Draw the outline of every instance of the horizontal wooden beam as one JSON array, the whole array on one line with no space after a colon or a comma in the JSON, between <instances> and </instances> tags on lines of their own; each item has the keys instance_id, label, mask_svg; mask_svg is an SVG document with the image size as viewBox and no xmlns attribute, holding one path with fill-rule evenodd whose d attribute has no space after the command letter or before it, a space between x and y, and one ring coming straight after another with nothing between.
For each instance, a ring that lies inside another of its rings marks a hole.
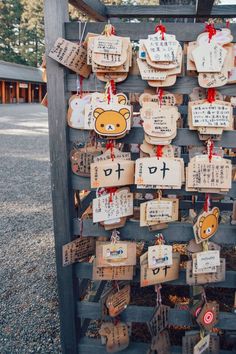
<instances>
[{"instance_id":1,"label":"horizontal wooden beam","mask_svg":"<svg viewBox=\"0 0 236 354\"><path fill-rule=\"evenodd\" d=\"M169 5L149 6L141 5L135 6L133 5L115 6L107 6L107 16L111 18L113 17L124 18L187 18L196 18L196 6L192 5ZM236 11L236 5L219 5L217 6L213 6L210 15L206 8L200 9L199 7L199 16L204 17L232 18L235 17ZM204 3L209 3L205 0Z\"/></svg>"},{"instance_id":2,"label":"horizontal wooden beam","mask_svg":"<svg viewBox=\"0 0 236 354\"><path fill-rule=\"evenodd\" d=\"M136 306L128 306L126 310L121 314L121 320L128 322L136 322L143 323L147 322L151 319L154 309L153 307L140 306ZM96 320L101 318L101 307L100 303L85 302L77 302L77 310L79 317L84 318L88 318ZM188 310L180 310L171 308L169 314L169 324L175 326L194 326L193 321L190 314ZM216 327L224 330L229 329L236 328L236 318L235 314L227 312L220 312L219 317L219 322Z\"/></svg>"},{"instance_id":3,"label":"horizontal wooden beam","mask_svg":"<svg viewBox=\"0 0 236 354\"><path fill-rule=\"evenodd\" d=\"M217 283L210 283L206 285L209 287L213 287L232 288L236 288L236 272L234 271L227 271L226 273L226 277L225 281ZM92 269L93 265L90 263L77 263L75 267L76 271L76 275L79 279L84 278L88 279L92 279ZM167 283L165 284L186 286L186 274L185 270L181 270L179 275L179 279ZM135 283L140 281L140 272L138 267L136 267L136 273L134 279Z\"/></svg>"},{"instance_id":4,"label":"horizontal wooden beam","mask_svg":"<svg viewBox=\"0 0 236 354\"><path fill-rule=\"evenodd\" d=\"M79 10L80 11L87 15L89 17L97 21L106 21L107 17L107 13L106 6L98 0L69 0L69 3Z\"/></svg>"},{"instance_id":5,"label":"horizontal wooden beam","mask_svg":"<svg viewBox=\"0 0 236 354\"><path fill-rule=\"evenodd\" d=\"M129 75L127 79L121 83L117 84L118 91L134 93L142 92L146 89L150 87L147 82L141 79L141 76L137 75ZM178 77L174 86L168 87L168 91L175 93L184 94L191 94L193 88L199 86L197 78L188 76ZM91 74L88 79L83 81L83 90L86 91L100 91L100 92L105 90L105 83L100 81L96 78L94 74ZM72 74L67 74L67 87L68 91L76 91L77 86L76 85L76 75ZM226 85L222 87L216 89L224 95L228 95L235 96L235 84L230 85Z\"/></svg>"},{"instance_id":6,"label":"horizontal wooden beam","mask_svg":"<svg viewBox=\"0 0 236 354\"><path fill-rule=\"evenodd\" d=\"M114 23L117 35L126 37L129 36L133 40L137 40L145 38L150 34L154 34L156 23L154 22L139 22L131 23L133 22L126 23L128 22ZM167 33L175 34L178 41L185 41L183 42L195 41L198 35L204 31L205 27L205 23L163 23L166 28ZM79 22L70 22L65 24L66 39L74 41L78 41L79 26ZM96 23L90 22L86 24L85 35L89 32L97 33L101 33L105 27L106 23ZM230 27L235 42L236 38L236 24L232 23ZM225 27L225 24L217 24L216 27L218 29Z\"/></svg>"},{"instance_id":7,"label":"horizontal wooden beam","mask_svg":"<svg viewBox=\"0 0 236 354\"><path fill-rule=\"evenodd\" d=\"M80 341L79 346L78 344L79 353L87 354L91 354L92 352L96 351L96 354L104 354L105 352L105 346L101 344L101 340L99 339L92 339L87 337L83 337ZM131 342L128 348L124 350L122 350L122 354L143 354L147 352L147 351L150 347L150 343L136 342ZM182 347L176 346L171 346L171 353L174 354L181 354L182 352ZM220 350L220 354L228 354L232 353L232 351Z\"/></svg>"},{"instance_id":8,"label":"horizontal wooden beam","mask_svg":"<svg viewBox=\"0 0 236 354\"><path fill-rule=\"evenodd\" d=\"M202 146L203 142L198 138L198 133L187 128L179 128L176 138L172 142L173 145L186 146ZM144 133L142 127L133 127L130 132L123 138L118 140L119 142L141 144L144 138ZM221 146L225 148L236 148L236 130L223 132L221 140L215 142L215 146ZM89 131L80 131L76 129L71 128L69 132L70 141L73 143L75 142L79 142L83 143L88 139Z\"/></svg>"},{"instance_id":9,"label":"horizontal wooden beam","mask_svg":"<svg viewBox=\"0 0 236 354\"><path fill-rule=\"evenodd\" d=\"M191 223L178 222L170 223L167 229L161 230L167 242L172 243L185 243L189 241L194 238L193 231L193 226ZM156 233L156 231L151 231L146 227L140 228L138 221L126 221L126 227L119 229L121 235L121 239L127 239L139 241L140 240L146 240L151 241ZM216 234L213 236L212 241L221 244L234 244L236 236L236 224L235 226L228 224L220 224L219 228ZM87 219L83 221L83 236L91 236L95 237L104 236L110 237L111 233L110 231L105 231L104 228L97 223L93 223L92 220ZM78 219L73 219L73 225L74 235L80 235L80 223Z\"/></svg>"}]
</instances>

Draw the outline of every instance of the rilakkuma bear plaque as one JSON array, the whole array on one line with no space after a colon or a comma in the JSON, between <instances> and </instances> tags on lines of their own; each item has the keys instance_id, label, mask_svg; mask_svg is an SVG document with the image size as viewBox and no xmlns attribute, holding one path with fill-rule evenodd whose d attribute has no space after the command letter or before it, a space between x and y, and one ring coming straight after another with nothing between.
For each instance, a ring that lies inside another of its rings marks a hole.
<instances>
[{"instance_id":1,"label":"rilakkuma bear plaque","mask_svg":"<svg viewBox=\"0 0 236 354\"><path fill-rule=\"evenodd\" d=\"M206 212L206 211L203 212L199 215L197 220L193 227L196 243L200 243L209 239L217 232L219 224L219 218L220 212L219 208L215 207L210 211Z\"/></svg>"}]
</instances>

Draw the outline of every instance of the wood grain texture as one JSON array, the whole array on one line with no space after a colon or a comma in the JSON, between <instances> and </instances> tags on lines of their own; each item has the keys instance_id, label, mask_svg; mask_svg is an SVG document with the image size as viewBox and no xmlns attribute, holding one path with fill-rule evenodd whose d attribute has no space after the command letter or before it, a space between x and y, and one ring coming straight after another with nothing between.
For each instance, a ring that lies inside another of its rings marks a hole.
<instances>
[{"instance_id":1,"label":"wood grain texture","mask_svg":"<svg viewBox=\"0 0 236 354\"><path fill-rule=\"evenodd\" d=\"M225 281L217 283L210 283L206 285L209 287L216 287L231 288L235 288L236 286L236 272L234 271L227 271L226 273L226 277ZM83 277L87 279L92 279L92 267L93 267L91 263L78 263L75 265L76 269L76 275L79 279ZM179 279L174 281L171 281L165 284L176 285L186 285L186 274L185 270L181 270L180 272ZM134 282L139 282L140 280L140 270L136 268L136 273L134 277Z\"/></svg>"},{"instance_id":2,"label":"wood grain texture","mask_svg":"<svg viewBox=\"0 0 236 354\"><path fill-rule=\"evenodd\" d=\"M75 309L76 297L74 283L74 272L72 267L62 267L62 246L71 241L73 237L71 219L72 221L72 204L70 188L70 182L68 174L69 169L68 162L68 149L66 115L66 106L65 93L66 89L64 81L64 70L58 63L47 56L47 78L48 100L49 134L50 152L52 197L53 207L54 227L56 258L59 301L60 320L61 328L61 341L63 353L77 354L77 337L78 329L77 325L78 321L75 315ZM45 30L46 52L48 54L55 41L59 37L64 36L63 23L68 20L68 4L67 0L44 0Z\"/></svg>"},{"instance_id":3,"label":"wood grain texture","mask_svg":"<svg viewBox=\"0 0 236 354\"><path fill-rule=\"evenodd\" d=\"M189 241L194 238L192 225L191 223L177 222L170 223L167 229L161 230L167 242L174 243L184 243ZM138 221L127 221L125 227L120 229L121 238L126 239L137 240L147 240L151 241L155 235L157 231L149 231L147 227L140 228ZM216 234L212 237L212 241L221 244L229 244L233 245L235 243L236 227L229 224L220 224L219 228ZM105 236L110 237L111 233L110 231L106 231L97 223L93 224L92 220L83 220L83 236L95 236L93 237ZM80 223L78 219L73 219L74 229L74 235L80 235Z\"/></svg>"},{"instance_id":4,"label":"wood grain texture","mask_svg":"<svg viewBox=\"0 0 236 354\"><path fill-rule=\"evenodd\" d=\"M192 5L177 5L179 6L171 5L148 6L142 5L135 6L131 5L129 6L127 5L121 6L107 5L107 16L113 18L111 17L130 18L146 18L150 17L165 18L196 18L196 6ZM209 12L206 7L201 9L201 17L213 17L225 18L235 17L236 9L235 5L220 5L216 6L213 6L209 16ZM205 0L204 3L209 2Z\"/></svg>"},{"instance_id":5,"label":"wood grain texture","mask_svg":"<svg viewBox=\"0 0 236 354\"><path fill-rule=\"evenodd\" d=\"M183 41L187 42L196 40L197 36L204 31L205 27L205 23L167 23L163 22L166 28L167 33L175 34L178 41ZM115 23L116 33L120 36L129 36L133 40L138 40L141 38L147 38L148 35L154 33L156 24L155 22L150 22L132 23L122 22L120 23ZM65 23L65 31L66 39L74 41L78 41L79 26L79 22L72 22L68 23ZM91 22L86 24L85 34L89 32L100 33L102 32L106 23L93 23ZM232 23L230 27L235 42L236 38L236 24ZM218 23L215 28L220 28L225 27L225 24L219 25Z\"/></svg>"},{"instance_id":6,"label":"wood grain texture","mask_svg":"<svg viewBox=\"0 0 236 354\"><path fill-rule=\"evenodd\" d=\"M138 322L142 323L147 322L151 319L154 309L153 307L139 306L132 305L134 306L128 306L126 310L121 314L121 320L128 322ZM81 302L77 302L77 310L79 315L84 318L97 319L101 318L100 303ZM193 322L189 311L185 310L180 310L171 308L169 314L169 324L176 326L192 326ZM216 327L225 330L229 329L236 328L236 317L233 313L227 312L220 312L219 317L219 322Z\"/></svg>"},{"instance_id":7,"label":"wood grain texture","mask_svg":"<svg viewBox=\"0 0 236 354\"><path fill-rule=\"evenodd\" d=\"M106 11L107 13L106 6L98 0L69 0L69 3L75 7L89 17L93 19L98 21L102 21L106 20L107 16Z\"/></svg>"}]
</instances>

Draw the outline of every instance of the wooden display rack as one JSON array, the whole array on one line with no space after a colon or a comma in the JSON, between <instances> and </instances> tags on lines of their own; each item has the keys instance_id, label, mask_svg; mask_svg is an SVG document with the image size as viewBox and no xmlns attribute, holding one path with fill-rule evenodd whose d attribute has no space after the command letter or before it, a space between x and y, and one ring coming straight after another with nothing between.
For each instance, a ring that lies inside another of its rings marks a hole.
<instances>
[{"instance_id":1,"label":"wooden display rack","mask_svg":"<svg viewBox=\"0 0 236 354\"><path fill-rule=\"evenodd\" d=\"M62 268L62 246L71 241L80 234L81 226L79 218L92 200L94 192L90 193L83 201L78 216L74 208L74 192L90 188L89 179L73 175L69 161L69 153L73 142L84 142L86 138L86 133L68 127L66 121L67 103L72 91L76 91L76 76L47 56L48 102L51 170L57 273L60 305L61 337L63 353L70 354L80 353L84 354L94 352L98 354L107 352L105 347L101 345L100 341L87 338L84 334L86 326L90 319L99 319L101 313L100 306L98 302L101 291L100 286L92 302L79 301L80 296L87 285L87 281L92 275L92 264L86 263L79 263L73 266ZM155 23L146 22L136 23L121 22L121 18L206 18L211 17L226 18L235 17L236 6L212 6L214 1L198 1L197 7L193 6L108 6L107 7L95 0L71 0L69 2L99 22L88 22L84 33L90 32L101 33L108 18L115 22L117 35L128 36L133 40L139 40L154 32ZM84 25L77 22L69 22L67 0L45 0L46 53L48 53L58 37L63 37L72 41L78 41ZM193 41L204 28L204 23L165 23L167 32L175 34L178 41L183 42ZM193 238L192 224L176 222L163 232L167 242L185 242ZM128 306L127 310L122 314L122 319L128 322L147 322L150 318L154 308L143 306ZM140 229L138 224L128 221L125 227L121 229L121 238L124 234L126 239L142 239L151 240L156 232L150 232L145 228ZM127 92L143 92L147 85L139 76L129 75L128 79L117 85L118 91ZM174 145L184 146L193 145L202 145L196 132L182 127L173 142ZM214 240L219 243L230 245L235 244L236 227L229 224L221 224ZM177 79L177 83L167 90L175 93L190 94L193 88L197 86L196 78L184 76ZM180 326L191 326L192 322L189 312L184 310L170 309L170 324ZM236 315L229 312L220 312L220 320L217 326L223 330L236 330ZM83 236L92 236L111 235L89 219L83 222ZM236 148L236 131L223 132L222 140L215 144L228 148ZM84 80L83 87L84 91L104 91L104 84L95 79L94 75L90 75L89 80ZM143 128L132 128L131 133L121 140L126 143L140 143L143 139ZM236 271L227 271L226 280L222 283L208 285L212 287L236 288ZM131 343L125 354L142 354L146 352L149 344L141 343ZM232 210L233 201L236 195L236 183L234 183L229 195L233 200L229 203L216 203L223 210ZM229 95L236 95L236 85L227 85L219 89L222 94ZM179 279L170 284L185 285L185 272L181 270ZM180 209L187 209L193 206L189 200L180 204ZM181 195L192 195L183 189L173 193ZM231 24L232 34L236 40L236 24ZM173 347L172 353L181 353L181 347ZM179 108L184 117L187 110L186 105ZM201 208L203 203L199 203L197 207ZM137 276L133 281L139 281ZM220 353L230 353L225 350Z\"/></svg>"}]
</instances>

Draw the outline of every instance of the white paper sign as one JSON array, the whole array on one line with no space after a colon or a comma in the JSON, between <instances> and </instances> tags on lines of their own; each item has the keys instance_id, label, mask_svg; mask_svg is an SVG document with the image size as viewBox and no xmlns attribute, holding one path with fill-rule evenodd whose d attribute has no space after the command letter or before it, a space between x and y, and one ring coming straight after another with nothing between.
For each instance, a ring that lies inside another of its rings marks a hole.
<instances>
[{"instance_id":1,"label":"white paper sign","mask_svg":"<svg viewBox=\"0 0 236 354\"><path fill-rule=\"evenodd\" d=\"M151 201L147 203L146 216L146 220L149 221L155 221L155 220L167 222L170 221L172 221L172 201L168 201L160 200L161 201L155 200L157 201Z\"/></svg>"},{"instance_id":2,"label":"white paper sign","mask_svg":"<svg viewBox=\"0 0 236 354\"><path fill-rule=\"evenodd\" d=\"M148 247L148 267L151 268L155 268L163 266L169 266L173 264L172 253L172 246L168 245L154 245L156 246L152 246Z\"/></svg>"},{"instance_id":3,"label":"white paper sign","mask_svg":"<svg viewBox=\"0 0 236 354\"><path fill-rule=\"evenodd\" d=\"M197 259L195 259L197 258L193 259L193 274L198 274L211 273L215 273L217 271L217 267L216 266L212 266L204 268L198 268L197 265Z\"/></svg>"},{"instance_id":4,"label":"white paper sign","mask_svg":"<svg viewBox=\"0 0 236 354\"><path fill-rule=\"evenodd\" d=\"M128 216L129 215L133 215L133 193L129 193L126 191L121 191L112 194L112 196L108 195L102 196L93 200L93 222L98 222L116 219L122 217ZM111 201L110 199L111 196Z\"/></svg>"},{"instance_id":5,"label":"white paper sign","mask_svg":"<svg viewBox=\"0 0 236 354\"><path fill-rule=\"evenodd\" d=\"M219 250L214 250L212 251L206 251L197 253L196 258L197 256L197 268L200 269L206 268L214 266L219 266L220 264L220 257Z\"/></svg>"},{"instance_id":6,"label":"white paper sign","mask_svg":"<svg viewBox=\"0 0 236 354\"><path fill-rule=\"evenodd\" d=\"M231 112L232 108L228 105L220 104L215 103L206 103L192 106L192 122L193 126L206 127L230 127L231 119Z\"/></svg>"}]
</instances>

